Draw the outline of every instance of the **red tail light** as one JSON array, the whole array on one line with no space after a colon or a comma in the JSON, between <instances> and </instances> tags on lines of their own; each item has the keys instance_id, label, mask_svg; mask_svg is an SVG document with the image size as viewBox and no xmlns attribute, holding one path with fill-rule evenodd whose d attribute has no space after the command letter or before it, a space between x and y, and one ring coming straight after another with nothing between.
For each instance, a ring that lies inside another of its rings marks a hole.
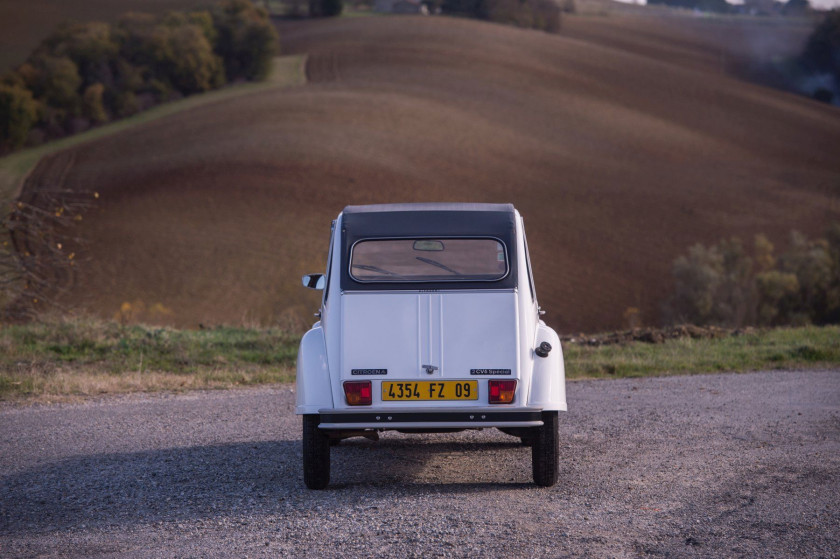
<instances>
[{"instance_id":1,"label":"red tail light","mask_svg":"<svg viewBox=\"0 0 840 559\"><path fill-rule=\"evenodd\" d=\"M489 380L489 403L494 404L505 404L513 402L516 388L517 380Z\"/></svg>"},{"instance_id":2,"label":"red tail light","mask_svg":"<svg viewBox=\"0 0 840 559\"><path fill-rule=\"evenodd\" d=\"M346 400L348 405L370 405L372 402L372 398L371 381L348 381L343 383Z\"/></svg>"}]
</instances>

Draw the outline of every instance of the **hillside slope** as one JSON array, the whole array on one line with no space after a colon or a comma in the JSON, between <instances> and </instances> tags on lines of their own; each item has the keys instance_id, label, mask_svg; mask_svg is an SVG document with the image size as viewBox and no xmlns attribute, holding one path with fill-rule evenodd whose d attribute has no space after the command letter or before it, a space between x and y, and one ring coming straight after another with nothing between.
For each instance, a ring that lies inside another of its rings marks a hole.
<instances>
[{"instance_id":1,"label":"hillside slope","mask_svg":"<svg viewBox=\"0 0 840 559\"><path fill-rule=\"evenodd\" d=\"M615 34L591 32L585 37L558 36L472 21L445 18L387 17L280 24L284 51L309 53L308 86L263 93L202 107L64 153L59 186L100 191L100 202L80 227L89 255L65 301L109 317L126 301L159 302L172 310L175 324L290 321L305 325L318 300L299 287L299 275L324 267L330 220L347 204L406 201L512 201L526 218L538 291L549 322L565 331L592 331L620 327L625 309L638 306L646 323L658 321L660 301L670 291L670 261L693 243L764 232L781 245L792 227L817 235L830 220L840 218L840 111L809 100L737 81L707 62L704 41L658 40L657 48L640 51L597 39ZM33 176L31 187L48 171L46 162ZM634 35L632 19L622 33Z\"/></svg>"}]
</instances>

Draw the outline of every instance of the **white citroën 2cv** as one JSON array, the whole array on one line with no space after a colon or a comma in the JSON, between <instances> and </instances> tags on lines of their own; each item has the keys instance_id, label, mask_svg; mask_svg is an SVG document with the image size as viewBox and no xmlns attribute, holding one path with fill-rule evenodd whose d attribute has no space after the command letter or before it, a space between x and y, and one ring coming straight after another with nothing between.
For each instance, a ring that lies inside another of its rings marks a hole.
<instances>
[{"instance_id":1,"label":"white citro\u00ebn 2cv","mask_svg":"<svg viewBox=\"0 0 840 559\"><path fill-rule=\"evenodd\" d=\"M540 487L556 484L558 473L558 412L566 410L564 361L558 335L540 319L522 218L511 204L393 204L346 207L333 223L326 274L304 275L304 286L324 291L318 321L302 338L297 365L296 413L302 415L303 471L306 486L320 490L330 483L330 446L345 438L360 436L376 439L380 431L389 430L417 433L497 428L531 446L533 479Z\"/></svg>"}]
</instances>

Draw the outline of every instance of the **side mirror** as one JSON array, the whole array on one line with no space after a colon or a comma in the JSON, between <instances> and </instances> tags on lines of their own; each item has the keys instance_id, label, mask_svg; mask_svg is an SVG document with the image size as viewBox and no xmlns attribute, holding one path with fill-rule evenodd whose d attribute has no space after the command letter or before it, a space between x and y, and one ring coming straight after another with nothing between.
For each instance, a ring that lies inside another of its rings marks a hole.
<instances>
[{"instance_id":1,"label":"side mirror","mask_svg":"<svg viewBox=\"0 0 840 559\"><path fill-rule=\"evenodd\" d=\"M302 282L303 286L311 289L322 290L326 287L326 278L324 274L307 274L302 277Z\"/></svg>"}]
</instances>

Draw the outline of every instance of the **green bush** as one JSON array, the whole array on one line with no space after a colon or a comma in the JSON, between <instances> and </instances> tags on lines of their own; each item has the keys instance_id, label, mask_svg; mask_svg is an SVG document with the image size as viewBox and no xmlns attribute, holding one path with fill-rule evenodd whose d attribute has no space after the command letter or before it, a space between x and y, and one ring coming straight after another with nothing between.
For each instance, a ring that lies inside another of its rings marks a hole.
<instances>
[{"instance_id":1,"label":"green bush","mask_svg":"<svg viewBox=\"0 0 840 559\"><path fill-rule=\"evenodd\" d=\"M214 54L212 47L203 33L197 26L187 24L179 27L159 27L155 29L147 46L149 61L155 70L154 75L161 76L177 90L184 94L190 94L209 90L224 83L224 69L220 58Z\"/></svg>"},{"instance_id":2,"label":"green bush","mask_svg":"<svg viewBox=\"0 0 840 559\"><path fill-rule=\"evenodd\" d=\"M742 326L757 323L763 325L788 325L840 323L840 224L833 224L823 239L809 240L802 234L793 231L788 250L777 258L772 244L762 235L756 236L752 258L748 255L741 241L736 238L708 247L698 244L690 248L687 255L677 257L672 269L676 290L666 306L666 320L672 323L687 322L702 325Z\"/></svg>"},{"instance_id":3,"label":"green bush","mask_svg":"<svg viewBox=\"0 0 840 559\"><path fill-rule=\"evenodd\" d=\"M828 103L836 103L840 97L840 10L835 9L828 13L808 38L806 45L798 60L798 64L802 69L799 76L793 79L795 89L816 99Z\"/></svg>"},{"instance_id":4,"label":"green bush","mask_svg":"<svg viewBox=\"0 0 840 559\"><path fill-rule=\"evenodd\" d=\"M343 0L309 0L309 17L332 17L340 15L343 10Z\"/></svg>"},{"instance_id":5,"label":"green bush","mask_svg":"<svg viewBox=\"0 0 840 559\"><path fill-rule=\"evenodd\" d=\"M492 0L443 0L441 6L442 11L448 14L461 15L481 19L490 19L490 5Z\"/></svg>"},{"instance_id":6,"label":"green bush","mask_svg":"<svg viewBox=\"0 0 840 559\"><path fill-rule=\"evenodd\" d=\"M648 4L655 5L664 5L701 11L708 12L715 12L726 13L731 11L733 7L724 0L648 0Z\"/></svg>"},{"instance_id":7,"label":"green bush","mask_svg":"<svg viewBox=\"0 0 840 559\"><path fill-rule=\"evenodd\" d=\"M110 116L125 117L156 103L220 87L229 79L257 80L268 76L277 43L277 34L265 11L256 7L248 0L225 0L210 11L172 12L162 17L145 14L126 14L115 26L98 22L63 24L41 44L22 66L0 78L4 88L4 110L10 114L4 122L0 144L4 150L20 148L32 128L36 128L40 137L55 138L86 124L106 122Z\"/></svg>"},{"instance_id":8,"label":"green bush","mask_svg":"<svg viewBox=\"0 0 840 559\"><path fill-rule=\"evenodd\" d=\"M675 281L675 293L671 302L672 322L686 322L696 324L706 324L716 321L714 313L716 301L716 296L723 272L723 258L716 247L706 247L701 244L696 244L690 248L687 255L678 257L673 264L672 271Z\"/></svg>"},{"instance_id":9,"label":"green bush","mask_svg":"<svg viewBox=\"0 0 840 559\"><path fill-rule=\"evenodd\" d=\"M224 83L224 71L222 59L215 54L208 35L213 36L202 26L207 23L198 14L194 19L188 14L168 14L161 22L138 14L132 14L122 19L119 25L124 37L124 52L128 60L134 65L147 69L148 79L145 84L149 86L153 79L168 84L167 89L172 88L186 95L216 88Z\"/></svg>"},{"instance_id":10,"label":"green bush","mask_svg":"<svg viewBox=\"0 0 840 559\"><path fill-rule=\"evenodd\" d=\"M249 0L226 0L213 8L212 15L214 26L217 31L216 53L223 59L227 80L241 79L256 80L265 79L271 68L271 61L275 53L278 37L266 11L253 5Z\"/></svg>"},{"instance_id":11,"label":"green bush","mask_svg":"<svg viewBox=\"0 0 840 559\"><path fill-rule=\"evenodd\" d=\"M0 149L15 149L24 145L28 134L38 117L38 107L30 91L16 85L12 86L0 84Z\"/></svg>"},{"instance_id":12,"label":"green bush","mask_svg":"<svg viewBox=\"0 0 840 559\"><path fill-rule=\"evenodd\" d=\"M25 76L27 86L36 98L41 100L50 107L64 111L71 115L77 114L80 106L80 98L79 89L82 84L82 79L79 74L77 65L69 58L65 56L58 56L42 53L30 58L27 69L32 68Z\"/></svg>"},{"instance_id":13,"label":"green bush","mask_svg":"<svg viewBox=\"0 0 840 559\"><path fill-rule=\"evenodd\" d=\"M100 123L107 121L108 117L103 104L104 85L100 83L96 83L86 88L82 98L82 114L93 122Z\"/></svg>"},{"instance_id":14,"label":"green bush","mask_svg":"<svg viewBox=\"0 0 840 559\"><path fill-rule=\"evenodd\" d=\"M562 6L554 0L444 0L442 6L443 12L482 19L504 24L556 33L560 31L563 11L567 10L571 12L575 11L574 0L567 0Z\"/></svg>"},{"instance_id":15,"label":"green bush","mask_svg":"<svg viewBox=\"0 0 840 559\"><path fill-rule=\"evenodd\" d=\"M840 10L835 9L829 12L808 38L802 57L807 64L817 71L832 73L836 77L840 77Z\"/></svg>"},{"instance_id":16,"label":"green bush","mask_svg":"<svg viewBox=\"0 0 840 559\"><path fill-rule=\"evenodd\" d=\"M120 46L109 24L98 22L70 23L61 25L56 31L44 41L36 52L40 52L53 56L67 57L75 64L82 82L82 88L98 83L110 86L114 83L114 70L120 55Z\"/></svg>"},{"instance_id":17,"label":"green bush","mask_svg":"<svg viewBox=\"0 0 840 559\"><path fill-rule=\"evenodd\" d=\"M788 252L780 258L780 270L796 276L799 286L797 305L798 310L812 322L820 324L826 322L826 314L832 312L828 307L830 286L837 278L832 276L837 272L832 265L832 260L827 239L821 239L810 241L800 233L794 231L791 235L791 246Z\"/></svg>"}]
</instances>

